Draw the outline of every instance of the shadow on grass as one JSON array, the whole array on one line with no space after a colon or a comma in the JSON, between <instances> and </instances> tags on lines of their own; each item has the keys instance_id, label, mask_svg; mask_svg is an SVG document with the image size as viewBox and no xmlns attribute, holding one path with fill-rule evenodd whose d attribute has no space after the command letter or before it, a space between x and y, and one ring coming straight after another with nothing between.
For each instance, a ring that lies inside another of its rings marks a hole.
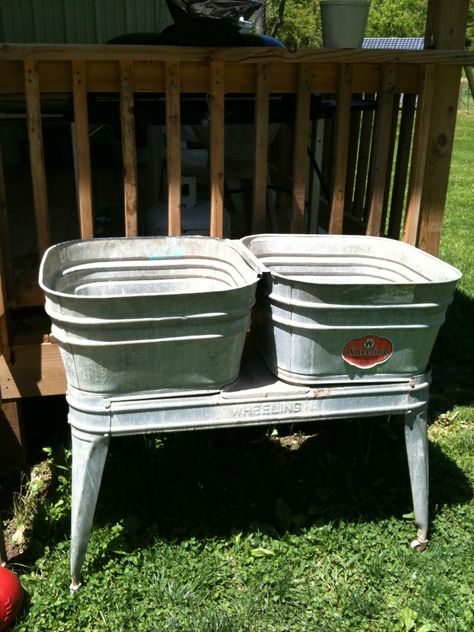
<instances>
[{"instance_id":1,"label":"shadow on grass","mask_svg":"<svg viewBox=\"0 0 474 632\"><path fill-rule=\"evenodd\" d=\"M430 408L432 417L436 417L440 414L450 410L455 406L474 406L474 301L458 289L455 293L453 303L448 309L446 321L439 333L432 355L432 374L433 380L430 392Z\"/></svg>"},{"instance_id":2,"label":"shadow on grass","mask_svg":"<svg viewBox=\"0 0 474 632\"><path fill-rule=\"evenodd\" d=\"M168 435L158 447L153 437L118 439L112 442L96 514L97 526L124 520L123 546L130 550L144 545L155 537L176 540L196 538L226 537L234 533L256 530L275 536L288 532L299 532L302 528L337 521L369 522L410 513L412 508L402 424L398 418L391 421L317 423L298 428L310 436L270 437L255 429L245 429ZM473 495L469 482L460 469L435 446L431 446L432 479L436 481L431 490L431 504L439 510L442 505L466 502ZM298 449L293 449L295 441L302 441Z\"/></svg>"}]
</instances>

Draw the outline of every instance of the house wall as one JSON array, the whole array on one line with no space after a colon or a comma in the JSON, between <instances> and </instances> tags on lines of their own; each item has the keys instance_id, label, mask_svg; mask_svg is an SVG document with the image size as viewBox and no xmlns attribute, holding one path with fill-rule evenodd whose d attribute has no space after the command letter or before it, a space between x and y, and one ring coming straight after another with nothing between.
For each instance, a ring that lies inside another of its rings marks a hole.
<instances>
[{"instance_id":1,"label":"house wall","mask_svg":"<svg viewBox=\"0 0 474 632\"><path fill-rule=\"evenodd\" d=\"M0 41L11 43L41 43L104 44L112 37L126 33L139 32L158 32L172 21L164 0L0 0Z\"/></svg>"}]
</instances>

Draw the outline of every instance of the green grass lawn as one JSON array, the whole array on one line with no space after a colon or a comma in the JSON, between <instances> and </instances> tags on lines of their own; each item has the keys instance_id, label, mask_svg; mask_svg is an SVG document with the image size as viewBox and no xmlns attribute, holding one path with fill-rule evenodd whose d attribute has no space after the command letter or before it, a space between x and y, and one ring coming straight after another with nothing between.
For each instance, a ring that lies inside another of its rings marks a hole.
<instances>
[{"instance_id":1,"label":"green grass lawn","mask_svg":"<svg viewBox=\"0 0 474 632\"><path fill-rule=\"evenodd\" d=\"M20 574L27 602L16 629L23 631L187 631L191 632L346 631L467 632L474 629L474 506L472 488L474 477L474 184L474 115L459 116L451 179L440 256L462 270L464 276L433 354L433 380L430 417L431 518L430 545L424 553L415 553L408 547L415 534L401 419L360 422L315 423L304 427L279 429L279 436L253 429L113 439L84 571L85 583L76 595L68 592L69 471L70 451L56 444L36 469L17 501L16 540L29 528L29 548L10 566ZM27 523L35 512L34 525Z\"/></svg>"}]
</instances>

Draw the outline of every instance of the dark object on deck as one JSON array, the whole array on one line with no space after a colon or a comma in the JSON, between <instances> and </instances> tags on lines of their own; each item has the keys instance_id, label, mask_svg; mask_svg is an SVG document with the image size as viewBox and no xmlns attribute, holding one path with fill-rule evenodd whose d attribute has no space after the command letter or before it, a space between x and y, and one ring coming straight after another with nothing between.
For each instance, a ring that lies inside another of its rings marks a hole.
<instances>
[{"instance_id":1,"label":"dark object on deck","mask_svg":"<svg viewBox=\"0 0 474 632\"><path fill-rule=\"evenodd\" d=\"M180 46L227 47L231 46L242 47L285 47L280 41L270 36L256 34L251 32L263 8L263 3L258 0L206 0L199 2L192 0L166 0L170 12L175 24L166 27L159 33L131 33L118 36L109 40L108 44L174 45Z\"/></svg>"},{"instance_id":2,"label":"dark object on deck","mask_svg":"<svg viewBox=\"0 0 474 632\"><path fill-rule=\"evenodd\" d=\"M264 3L259 0L206 0L202 1L188 0L166 0L168 8L174 20L179 24L184 21L186 25L191 21L204 19L214 23L219 22L235 30L240 30L244 28L248 30L253 27L263 9Z\"/></svg>"},{"instance_id":3,"label":"dark object on deck","mask_svg":"<svg viewBox=\"0 0 474 632\"><path fill-rule=\"evenodd\" d=\"M198 2L193 0L166 0L168 8L174 20L177 39L177 44L191 46L283 46L278 40L265 36L255 35L249 32L255 24L263 8L263 2L256 0L206 0Z\"/></svg>"}]
</instances>

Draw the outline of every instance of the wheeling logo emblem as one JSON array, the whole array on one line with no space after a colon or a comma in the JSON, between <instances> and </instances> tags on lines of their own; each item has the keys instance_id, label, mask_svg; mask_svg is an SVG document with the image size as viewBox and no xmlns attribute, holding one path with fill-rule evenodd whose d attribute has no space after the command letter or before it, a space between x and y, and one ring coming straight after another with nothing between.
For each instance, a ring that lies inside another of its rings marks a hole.
<instances>
[{"instance_id":1,"label":"wheeling logo emblem","mask_svg":"<svg viewBox=\"0 0 474 632\"><path fill-rule=\"evenodd\" d=\"M387 361L393 354L393 347L392 342L388 339L373 335L368 335L363 337L351 340L344 347L342 354L344 361L353 366L363 369L368 369L383 363Z\"/></svg>"}]
</instances>

